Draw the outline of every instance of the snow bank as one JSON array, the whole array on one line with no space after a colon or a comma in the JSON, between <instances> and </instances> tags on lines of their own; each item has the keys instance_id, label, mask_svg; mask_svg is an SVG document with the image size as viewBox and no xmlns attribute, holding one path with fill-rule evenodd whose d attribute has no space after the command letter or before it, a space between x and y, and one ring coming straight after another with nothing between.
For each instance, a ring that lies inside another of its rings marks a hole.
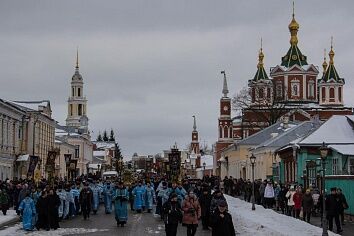
<instances>
[{"instance_id":1,"label":"snow bank","mask_svg":"<svg viewBox=\"0 0 354 236\"><path fill-rule=\"evenodd\" d=\"M18 215L17 215L15 210L8 210L6 214L7 215L0 214L0 225L6 224L6 223L16 219L18 219Z\"/></svg>"},{"instance_id":2,"label":"snow bank","mask_svg":"<svg viewBox=\"0 0 354 236\"><path fill-rule=\"evenodd\" d=\"M256 205L256 210L252 212L251 208L252 204L239 199L224 195L228 203L230 213L233 217L234 226L237 233L243 236L265 235L270 236L315 236L322 235L322 228L317 227L300 220L278 213L270 209L264 209L262 206ZM329 231L329 235L338 235Z\"/></svg>"},{"instance_id":3,"label":"snow bank","mask_svg":"<svg viewBox=\"0 0 354 236\"><path fill-rule=\"evenodd\" d=\"M99 229L79 228L60 228L56 230L46 231L45 230L37 231L36 230L29 232L24 231L22 228L22 224L16 224L16 225L0 231L0 236L4 236L8 235L15 236L21 236L25 235L28 236L53 236L72 235L76 235L92 233L97 232L104 232L109 230L107 229Z\"/></svg>"}]
</instances>

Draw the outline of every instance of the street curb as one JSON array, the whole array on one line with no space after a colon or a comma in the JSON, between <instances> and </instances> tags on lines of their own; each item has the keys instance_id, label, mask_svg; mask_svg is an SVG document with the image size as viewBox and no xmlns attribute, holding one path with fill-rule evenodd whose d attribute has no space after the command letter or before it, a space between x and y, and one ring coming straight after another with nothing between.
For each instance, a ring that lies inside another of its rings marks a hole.
<instances>
[{"instance_id":1,"label":"street curb","mask_svg":"<svg viewBox=\"0 0 354 236\"><path fill-rule=\"evenodd\" d=\"M11 225L15 223L20 221L20 219L18 216L12 219L7 221L0 224L0 229L5 227L9 225Z\"/></svg>"}]
</instances>

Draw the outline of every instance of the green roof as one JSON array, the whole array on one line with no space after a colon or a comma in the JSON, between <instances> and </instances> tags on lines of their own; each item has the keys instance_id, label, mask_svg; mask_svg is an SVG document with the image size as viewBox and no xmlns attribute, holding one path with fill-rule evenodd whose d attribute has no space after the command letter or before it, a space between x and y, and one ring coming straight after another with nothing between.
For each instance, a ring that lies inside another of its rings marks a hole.
<instances>
[{"instance_id":1,"label":"green roof","mask_svg":"<svg viewBox=\"0 0 354 236\"><path fill-rule=\"evenodd\" d=\"M256 81L269 79L267 74L263 66L259 66L255 75L253 79L253 81Z\"/></svg>"},{"instance_id":2,"label":"green roof","mask_svg":"<svg viewBox=\"0 0 354 236\"><path fill-rule=\"evenodd\" d=\"M322 78L322 80L326 81L326 82L333 78L335 81L339 81L342 80L339 76L334 65L335 64L330 64Z\"/></svg>"},{"instance_id":3,"label":"green roof","mask_svg":"<svg viewBox=\"0 0 354 236\"><path fill-rule=\"evenodd\" d=\"M287 53L283 58L282 56L282 61L281 65L289 68L290 67L294 65L300 65L298 66L308 65L307 61L307 57L301 53L300 49L298 48L296 44L292 44Z\"/></svg>"}]
</instances>

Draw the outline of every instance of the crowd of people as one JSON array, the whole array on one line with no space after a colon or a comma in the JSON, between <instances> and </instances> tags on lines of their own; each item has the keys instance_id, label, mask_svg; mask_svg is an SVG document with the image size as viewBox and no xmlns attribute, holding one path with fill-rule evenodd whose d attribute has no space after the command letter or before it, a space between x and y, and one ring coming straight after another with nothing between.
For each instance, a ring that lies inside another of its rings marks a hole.
<instances>
[{"instance_id":1,"label":"crowd of people","mask_svg":"<svg viewBox=\"0 0 354 236\"><path fill-rule=\"evenodd\" d=\"M301 184L286 184L278 183L268 179L269 180L255 180L254 185L254 189L255 203L264 207L276 210L286 215L301 219L310 223L312 216L320 216L322 223L323 203L323 193L317 187L313 186L305 189ZM341 233L345 224L344 217L344 210L349 208L345 197L340 188L331 188L330 193L325 195L325 202L326 218L329 230L333 231L333 220L335 221L337 233ZM250 202L253 192L253 186L251 180L236 179L231 177L225 177L221 183L221 187L224 191L226 193L232 196L241 197L246 201Z\"/></svg>"},{"instance_id":2,"label":"crowd of people","mask_svg":"<svg viewBox=\"0 0 354 236\"><path fill-rule=\"evenodd\" d=\"M31 179L19 180L10 180L0 181L0 206L4 216L9 208L13 208L21 218L24 230L28 231L37 230L55 230L59 228L61 221L68 220L81 215L85 221L93 214L99 214L99 208L104 206L104 213L109 214L113 213L118 227L123 227L128 221L128 208L136 214L154 214L160 216L165 225L166 236L175 236L179 225L185 226L187 236L195 236L200 220L202 224L202 230L211 230L212 235L234 236L235 232L232 218L227 209L227 203L219 187L219 180L215 177L206 177L202 180L194 180L186 178L181 181L170 181L164 178L157 177L151 178L138 178L132 183L115 180L92 179L85 176L81 176L72 181L57 178L50 181L43 179L36 184Z\"/></svg>"}]
</instances>

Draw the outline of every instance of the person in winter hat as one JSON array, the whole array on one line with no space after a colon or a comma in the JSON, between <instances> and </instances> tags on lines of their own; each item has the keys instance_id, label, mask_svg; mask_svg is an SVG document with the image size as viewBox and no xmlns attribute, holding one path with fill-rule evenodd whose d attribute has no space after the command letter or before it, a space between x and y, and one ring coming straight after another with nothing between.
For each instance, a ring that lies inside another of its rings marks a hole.
<instances>
[{"instance_id":1,"label":"person in winter hat","mask_svg":"<svg viewBox=\"0 0 354 236\"><path fill-rule=\"evenodd\" d=\"M227 211L227 205L226 201L222 200L218 202L218 206L216 210L214 212L211 218L212 236L235 236L235 231L233 223L231 213L230 215Z\"/></svg>"}]
</instances>

